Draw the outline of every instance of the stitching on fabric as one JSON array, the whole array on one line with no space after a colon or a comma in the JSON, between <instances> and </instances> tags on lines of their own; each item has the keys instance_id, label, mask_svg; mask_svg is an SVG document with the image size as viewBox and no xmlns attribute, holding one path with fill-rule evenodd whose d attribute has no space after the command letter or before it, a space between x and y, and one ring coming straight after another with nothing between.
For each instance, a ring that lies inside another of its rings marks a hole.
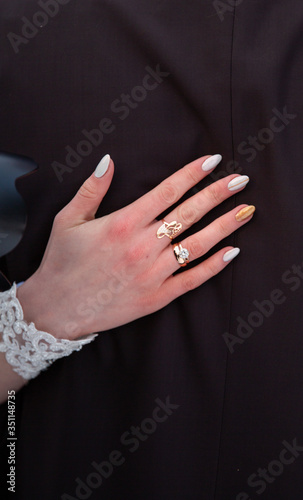
<instances>
[{"instance_id":1,"label":"stitching on fabric","mask_svg":"<svg viewBox=\"0 0 303 500\"><path fill-rule=\"evenodd\" d=\"M232 157L233 163L235 159L234 141L233 114L233 58L234 42L235 20L235 16L236 6L235 4L232 16L233 17L232 26L231 46L230 67L230 117L231 135ZM219 442L217 460L217 465L215 481L214 494L214 500L216 499L217 493L220 460L222 447L222 433L225 412L225 408L227 387L227 382L229 362L229 354L230 353L226 352L226 361L225 378L223 394L223 401L221 415L221 420ZM231 277L230 300L229 310L228 329L227 331L230 331L231 323L231 315L233 303L232 296L233 289L234 283L234 262L232 262ZM237 236L236 238L236 233L233 233L233 245L236 246ZM237 195L236 193L234 196L234 207L236 207Z\"/></svg>"}]
</instances>

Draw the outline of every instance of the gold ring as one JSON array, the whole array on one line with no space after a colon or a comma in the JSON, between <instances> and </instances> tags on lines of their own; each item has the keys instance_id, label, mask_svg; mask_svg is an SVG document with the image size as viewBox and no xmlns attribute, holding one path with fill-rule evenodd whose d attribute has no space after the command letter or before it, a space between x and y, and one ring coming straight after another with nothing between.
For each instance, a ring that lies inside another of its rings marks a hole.
<instances>
[{"instance_id":1,"label":"gold ring","mask_svg":"<svg viewBox=\"0 0 303 500\"><path fill-rule=\"evenodd\" d=\"M173 249L175 256L177 260L181 267L182 267L186 266L189 261L189 253L187 249L182 247L182 245L180 244L174 244Z\"/></svg>"},{"instance_id":2,"label":"gold ring","mask_svg":"<svg viewBox=\"0 0 303 500\"><path fill-rule=\"evenodd\" d=\"M182 224L175 221L168 223L162 219L162 224L158 230L157 233L157 238L160 239L166 236L172 240L174 236L180 232L182 228Z\"/></svg>"}]
</instances>

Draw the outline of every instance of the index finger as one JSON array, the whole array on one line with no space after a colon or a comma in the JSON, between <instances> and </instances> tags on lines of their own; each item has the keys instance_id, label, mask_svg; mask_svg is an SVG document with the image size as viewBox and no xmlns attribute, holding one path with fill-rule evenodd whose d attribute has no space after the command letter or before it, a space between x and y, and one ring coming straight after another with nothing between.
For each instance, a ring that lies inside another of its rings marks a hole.
<instances>
[{"instance_id":1,"label":"index finger","mask_svg":"<svg viewBox=\"0 0 303 500\"><path fill-rule=\"evenodd\" d=\"M204 178L221 162L222 158L221 154L217 154L212 156L204 156L188 164L166 179L153 189L134 202L129 206L137 213L141 223L145 226L151 222L160 214L178 201L186 192L197 184Z\"/></svg>"}]
</instances>

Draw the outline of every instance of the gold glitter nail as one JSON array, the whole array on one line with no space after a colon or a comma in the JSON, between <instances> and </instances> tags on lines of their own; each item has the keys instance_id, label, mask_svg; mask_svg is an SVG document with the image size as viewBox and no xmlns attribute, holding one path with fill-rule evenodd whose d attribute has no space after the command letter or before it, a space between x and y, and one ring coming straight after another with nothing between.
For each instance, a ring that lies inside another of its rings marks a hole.
<instances>
[{"instance_id":1,"label":"gold glitter nail","mask_svg":"<svg viewBox=\"0 0 303 500\"><path fill-rule=\"evenodd\" d=\"M256 208L252 205L251 205L242 209L237 213L235 217L238 222L242 221L246 219L254 213Z\"/></svg>"}]
</instances>

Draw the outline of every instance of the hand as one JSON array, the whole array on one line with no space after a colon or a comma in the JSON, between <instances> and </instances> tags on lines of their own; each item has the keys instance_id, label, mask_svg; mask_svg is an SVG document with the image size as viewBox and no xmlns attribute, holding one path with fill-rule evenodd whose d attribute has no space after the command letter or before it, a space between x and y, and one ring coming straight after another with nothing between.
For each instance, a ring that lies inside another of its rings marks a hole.
<instances>
[{"instance_id":1,"label":"hand","mask_svg":"<svg viewBox=\"0 0 303 500\"><path fill-rule=\"evenodd\" d=\"M209 173L203 170L200 166L212 165L213 169L221 158L217 156L199 158L182 168L135 202L109 215L95 219L95 214L111 183L115 166L108 156L103 159L97 173L108 168L101 178L92 173L72 200L57 214L42 262L37 272L19 288L18 295L27 321L33 321L38 329L51 333L56 337L72 340L93 332L109 330L159 310L179 296L199 286L224 269L237 250L226 254L233 247L226 247L192 268L173 276L181 265L177 262L169 237L159 239L155 236L162 223L155 218L174 204ZM166 216L166 222L176 221L182 224L182 231L177 235L180 242L180 234L191 226L217 205L244 187L248 181L247 177L233 174L210 185L181 204ZM251 219L254 207L240 205L216 220L200 231L182 241L182 247L188 249L191 262L202 256L215 245ZM236 187L228 186L233 179Z\"/></svg>"}]
</instances>

